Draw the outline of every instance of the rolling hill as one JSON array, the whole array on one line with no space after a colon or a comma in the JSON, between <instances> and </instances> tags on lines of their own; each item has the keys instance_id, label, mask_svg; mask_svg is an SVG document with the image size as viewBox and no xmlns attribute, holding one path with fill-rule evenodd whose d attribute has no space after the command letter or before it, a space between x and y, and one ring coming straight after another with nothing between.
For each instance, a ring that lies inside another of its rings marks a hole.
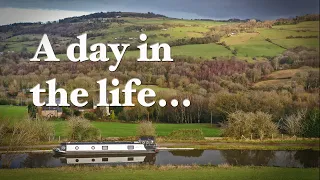
<instances>
[{"instance_id":1,"label":"rolling hill","mask_svg":"<svg viewBox=\"0 0 320 180\"><path fill-rule=\"evenodd\" d=\"M172 56L187 56L204 59L211 59L215 57L230 57L235 56L240 58L249 60L275 56L290 48L298 46L302 46L319 49L319 21L309 21L286 25L269 25L264 22L253 21L245 22L212 21L204 20L186 20L169 18L161 15L136 13L96 13L91 15L80 17L67 18L56 22L50 22L45 24L37 23L24 23L4 26L0 26L0 52L12 51L17 52L25 52L34 53L40 41L43 34L47 33L49 37L56 54L62 59L66 59L65 52L68 44L75 42L77 36L83 33L88 33L88 44L101 43L130 43L132 47L130 52L126 53L125 57L138 57L138 52L134 47L139 44L138 37L142 32L148 35L148 43L162 42L169 43L172 47Z\"/></svg>"}]
</instances>

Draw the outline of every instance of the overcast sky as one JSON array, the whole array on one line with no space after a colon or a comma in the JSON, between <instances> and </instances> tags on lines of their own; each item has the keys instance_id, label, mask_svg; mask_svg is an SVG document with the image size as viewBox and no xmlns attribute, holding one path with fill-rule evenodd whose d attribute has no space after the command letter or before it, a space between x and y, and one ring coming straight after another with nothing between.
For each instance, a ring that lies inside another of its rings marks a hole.
<instances>
[{"instance_id":1,"label":"overcast sky","mask_svg":"<svg viewBox=\"0 0 320 180\"><path fill-rule=\"evenodd\" d=\"M319 0L0 0L0 24L7 24L17 22L25 22L52 21L67 17L88 14L95 12L119 11L142 12L152 12L162 14L171 17L192 19L199 18L224 19L235 18L245 19L249 18L266 19L275 19L281 17L292 17L299 15L315 13L319 13Z\"/></svg>"}]
</instances>

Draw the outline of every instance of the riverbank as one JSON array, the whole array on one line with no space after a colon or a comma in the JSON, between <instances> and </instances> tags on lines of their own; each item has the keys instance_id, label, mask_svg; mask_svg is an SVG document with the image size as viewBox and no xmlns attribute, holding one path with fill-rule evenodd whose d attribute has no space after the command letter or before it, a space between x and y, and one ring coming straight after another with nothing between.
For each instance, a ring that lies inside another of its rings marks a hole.
<instances>
[{"instance_id":1,"label":"riverbank","mask_svg":"<svg viewBox=\"0 0 320 180\"><path fill-rule=\"evenodd\" d=\"M158 146L161 148L190 148L204 150L204 149L211 150L226 150L230 149L237 150L313 150L320 151L319 144L319 139L292 140L286 140L282 141L276 140L267 140L263 141L249 140L236 140L220 139L210 140L210 139L194 141L188 140L189 141L183 140L179 141L159 139ZM43 152L47 151L51 151L52 148L59 146L59 141L53 141L43 144L36 145L30 146L26 146L12 147L4 146L0 147L0 153L9 151L28 152L33 150L38 151L42 150Z\"/></svg>"},{"instance_id":2,"label":"riverbank","mask_svg":"<svg viewBox=\"0 0 320 180\"><path fill-rule=\"evenodd\" d=\"M227 165L222 165L217 167L203 166L127 166L105 167L107 166L99 167L83 167L79 166L71 167L49 168L19 169L0 169L0 179L4 180L17 179L23 178L24 180L33 179L45 179L49 180L62 179L111 179L115 180L119 179L130 179L134 180L147 179L154 180L161 179L211 179L228 180L232 179L243 180L247 180L251 179L258 180L271 179L275 180L279 179L304 180L310 180L319 179L319 169L315 168L311 168L305 169L301 168L287 168L265 167L234 167Z\"/></svg>"}]
</instances>

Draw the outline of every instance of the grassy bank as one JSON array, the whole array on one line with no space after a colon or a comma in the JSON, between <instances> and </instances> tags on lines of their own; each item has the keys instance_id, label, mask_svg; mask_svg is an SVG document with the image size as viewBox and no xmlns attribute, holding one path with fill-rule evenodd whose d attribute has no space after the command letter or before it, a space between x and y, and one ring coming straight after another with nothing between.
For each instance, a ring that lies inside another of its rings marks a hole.
<instances>
[{"instance_id":1,"label":"grassy bank","mask_svg":"<svg viewBox=\"0 0 320 180\"><path fill-rule=\"evenodd\" d=\"M92 122L93 125L99 129L100 129L102 138L103 137L123 137L136 136L137 132L137 128L138 124L131 123L109 122ZM156 128L157 135L160 136L165 136L169 135L172 131L180 129L201 129L206 137L215 137L220 136L221 132L220 128L215 127L211 127L210 124L155 124ZM67 121L54 121L55 131L56 136L65 136L65 130L67 125Z\"/></svg>"},{"instance_id":2,"label":"grassy bank","mask_svg":"<svg viewBox=\"0 0 320 180\"><path fill-rule=\"evenodd\" d=\"M260 167L231 167L227 166L213 167L185 166L163 166L159 167L155 166L133 166L125 167L119 166L121 167L68 167L56 168L18 169L14 170L6 169L0 169L0 179L21 179L22 177L26 180L31 179L63 179L134 179L207 179L217 179L224 180L222 179L230 180L228 179L247 180L251 179L258 180L271 179L275 180L277 179L308 180L319 179L319 170L315 168L310 169L288 168Z\"/></svg>"}]
</instances>

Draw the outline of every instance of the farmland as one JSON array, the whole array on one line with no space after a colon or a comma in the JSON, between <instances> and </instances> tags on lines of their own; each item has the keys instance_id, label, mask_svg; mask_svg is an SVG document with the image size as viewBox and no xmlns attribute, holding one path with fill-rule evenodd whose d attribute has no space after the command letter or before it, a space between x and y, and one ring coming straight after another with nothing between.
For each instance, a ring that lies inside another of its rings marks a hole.
<instances>
[{"instance_id":1,"label":"farmland","mask_svg":"<svg viewBox=\"0 0 320 180\"><path fill-rule=\"evenodd\" d=\"M319 21L309 21L291 25L275 25L270 28L265 28L257 27L252 29L251 32L236 32L231 35L223 35L220 40L216 43L196 44L181 44L177 47L172 47L172 56L186 56L193 57L197 59L211 59L214 57L229 57L234 56L248 60L252 60L252 58L261 59L265 57L272 57L280 54L287 49L298 46L302 46L319 49L319 36ZM108 26L107 28L100 28L89 30L83 33L88 33L88 44L101 43L130 43L132 47L139 44L138 38L142 32L149 36L147 42L151 43L158 42L163 42L168 43L180 40L188 40L194 38L204 38L216 34L221 34L222 30L219 31L220 28L237 25L237 23L209 21L191 20L182 20L167 18L139 18L128 17L120 19L122 23L115 22L111 23L99 22L103 25ZM22 34L8 38L0 42L0 45L4 51L16 51L14 52L26 51L34 53L41 39L41 34ZM49 38L54 39L52 44L60 47L65 46L75 38L53 35L49 35ZM133 49L125 54L125 57L138 57L138 51ZM65 54L62 50L57 56L62 59L67 59ZM227 49L223 46L216 44L223 42L231 49ZM237 54L232 54L233 49L237 51ZM2 34L2 36L8 36L8 34ZM270 42L265 40L270 38ZM216 27L218 30L211 29Z\"/></svg>"}]
</instances>

